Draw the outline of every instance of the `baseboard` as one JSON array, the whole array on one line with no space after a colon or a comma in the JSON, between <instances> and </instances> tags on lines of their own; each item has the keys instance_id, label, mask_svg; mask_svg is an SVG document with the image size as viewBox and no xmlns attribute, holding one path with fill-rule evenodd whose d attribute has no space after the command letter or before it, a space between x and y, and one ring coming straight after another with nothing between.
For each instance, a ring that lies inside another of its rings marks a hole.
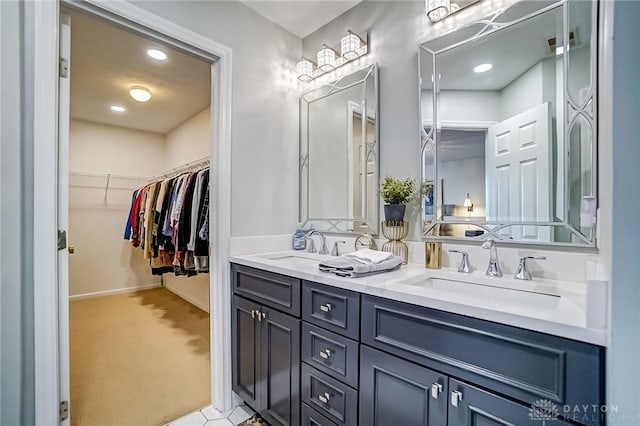
<instances>
[{"instance_id":1,"label":"baseboard","mask_svg":"<svg viewBox=\"0 0 640 426\"><path fill-rule=\"evenodd\" d=\"M170 285L165 285L165 288L181 298L185 300L204 311L208 313L210 313L209 306L208 306L204 304L192 297L181 292L178 288L169 286Z\"/></svg>"},{"instance_id":2,"label":"baseboard","mask_svg":"<svg viewBox=\"0 0 640 426\"><path fill-rule=\"evenodd\" d=\"M139 291L162 287L159 283L158 284L154 284L132 287L128 287L116 289L81 294L69 296L69 300L79 300L84 299L118 294L129 293Z\"/></svg>"}]
</instances>

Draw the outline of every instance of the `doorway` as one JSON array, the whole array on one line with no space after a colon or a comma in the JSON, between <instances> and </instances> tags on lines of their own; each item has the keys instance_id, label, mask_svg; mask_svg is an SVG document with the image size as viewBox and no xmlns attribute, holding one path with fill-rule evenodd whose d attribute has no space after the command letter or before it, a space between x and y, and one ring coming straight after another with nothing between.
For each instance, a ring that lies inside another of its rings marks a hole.
<instances>
[{"instance_id":1,"label":"doorway","mask_svg":"<svg viewBox=\"0 0 640 426\"><path fill-rule=\"evenodd\" d=\"M162 424L207 405L211 400L208 259L196 268L177 260L181 249L177 241L180 227L192 226L194 233L204 211L203 199L208 197L208 184L199 183L197 199L194 195L195 176L208 176L210 134L211 64L151 38L126 30L96 16L69 10L64 18L71 29L71 53L67 64L70 93L68 217L69 221L69 308L71 425L109 424ZM175 193L185 194L179 228L168 203L161 204L160 184L176 188ZM171 239L157 228L161 209L166 217L171 216ZM192 204L196 205L194 226L189 215ZM206 256L209 242L200 238Z\"/></svg>"}]
</instances>

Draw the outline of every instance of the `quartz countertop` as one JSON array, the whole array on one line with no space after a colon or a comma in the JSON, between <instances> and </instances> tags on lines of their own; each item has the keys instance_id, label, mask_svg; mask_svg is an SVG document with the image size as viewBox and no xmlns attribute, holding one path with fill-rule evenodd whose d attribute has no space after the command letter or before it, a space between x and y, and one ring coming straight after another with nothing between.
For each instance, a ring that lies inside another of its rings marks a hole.
<instances>
[{"instance_id":1,"label":"quartz countertop","mask_svg":"<svg viewBox=\"0 0 640 426\"><path fill-rule=\"evenodd\" d=\"M522 281L506 276L499 278L485 277L483 271L475 271L470 274L459 273L455 269L447 268L435 270L416 264L403 265L399 270L357 278L346 278L318 271L318 264L324 260L331 260L331 256L295 251L278 252L231 256L230 262L363 293L499 323L603 346L607 343L607 330L587 328L587 285L581 283L539 279Z\"/></svg>"}]
</instances>

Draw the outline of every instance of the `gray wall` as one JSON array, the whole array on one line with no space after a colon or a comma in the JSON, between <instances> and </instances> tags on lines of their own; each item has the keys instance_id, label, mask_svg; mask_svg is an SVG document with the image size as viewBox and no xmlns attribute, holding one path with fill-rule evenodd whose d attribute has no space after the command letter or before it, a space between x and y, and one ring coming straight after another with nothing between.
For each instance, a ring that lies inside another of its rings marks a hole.
<instances>
[{"instance_id":1,"label":"gray wall","mask_svg":"<svg viewBox=\"0 0 640 426\"><path fill-rule=\"evenodd\" d=\"M640 342L638 331L640 324L640 262L638 262L640 250L640 234L638 226L638 213L640 209L640 192L637 187L640 177L640 150L638 124L640 120L640 81L638 77L640 70L640 50L637 45L640 34L637 18L640 14L640 2L628 1L615 2L614 29L614 53L613 118L613 208L612 219L613 223L612 274L612 318L611 345L608 357L608 403L618 406L620 415L609 422L610 426L640 424ZM623 414L628 415L627 419L622 418Z\"/></svg>"},{"instance_id":2,"label":"gray wall","mask_svg":"<svg viewBox=\"0 0 640 426\"><path fill-rule=\"evenodd\" d=\"M33 45L31 37L33 26L32 4L13 1L1 1L0 6L0 41L1 45L0 72L1 93L0 102L0 127L1 133L0 156L0 184L2 197L0 203L0 271L0 425L29 425L34 423L34 359L33 336L33 231L32 224L33 186L33 159L32 102L28 100L33 92Z\"/></svg>"},{"instance_id":3,"label":"gray wall","mask_svg":"<svg viewBox=\"0 0 640 426\"><path fill-rule=\"evenodd\" d=\"M140 1L133 4L225 45L233 49L232 165L232 218L231 237L293 233L298 213L298 94L294 66L300 57L301 41L297 37L277 26L238 2L222 1Z\"/></svg>"}]
</instances>

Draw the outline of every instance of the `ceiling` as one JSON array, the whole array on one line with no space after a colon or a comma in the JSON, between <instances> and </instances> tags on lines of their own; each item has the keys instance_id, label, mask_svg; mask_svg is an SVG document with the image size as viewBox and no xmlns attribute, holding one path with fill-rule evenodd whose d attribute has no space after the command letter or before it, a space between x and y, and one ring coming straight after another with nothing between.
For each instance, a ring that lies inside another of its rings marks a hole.
<instances>
[{"instance_id":1,"label":"ceiling","mask_svg":"<svg viewBox=\"0 0 640 426\"><path fill-rule=\"evenodd\" d=\"M241 2L269 20L282 27L300 38L304 38L339 16L356 5L363 0L291 0L287 1L271 0L241 0Z\"/></svg>"},{"instance_id":2,"label":"ceiling","mask_svg":"<svg viewBox=\"0 0 640 426\"><path fill-rule=\"evenodd\" d=\"M162 134L167 133L210 105L211 90L210 81L210 63L152 41L95 17L73 12L71 16L71 118ZM133 84L147 87L152 95L151 101L140 103L129 97L128 91ZM145 52L150 48L157 48L168 54L165 62L150 59ZM121 105L128 110L123 113L111 112L110 105Z\"/></svg>"}]
</instances>

